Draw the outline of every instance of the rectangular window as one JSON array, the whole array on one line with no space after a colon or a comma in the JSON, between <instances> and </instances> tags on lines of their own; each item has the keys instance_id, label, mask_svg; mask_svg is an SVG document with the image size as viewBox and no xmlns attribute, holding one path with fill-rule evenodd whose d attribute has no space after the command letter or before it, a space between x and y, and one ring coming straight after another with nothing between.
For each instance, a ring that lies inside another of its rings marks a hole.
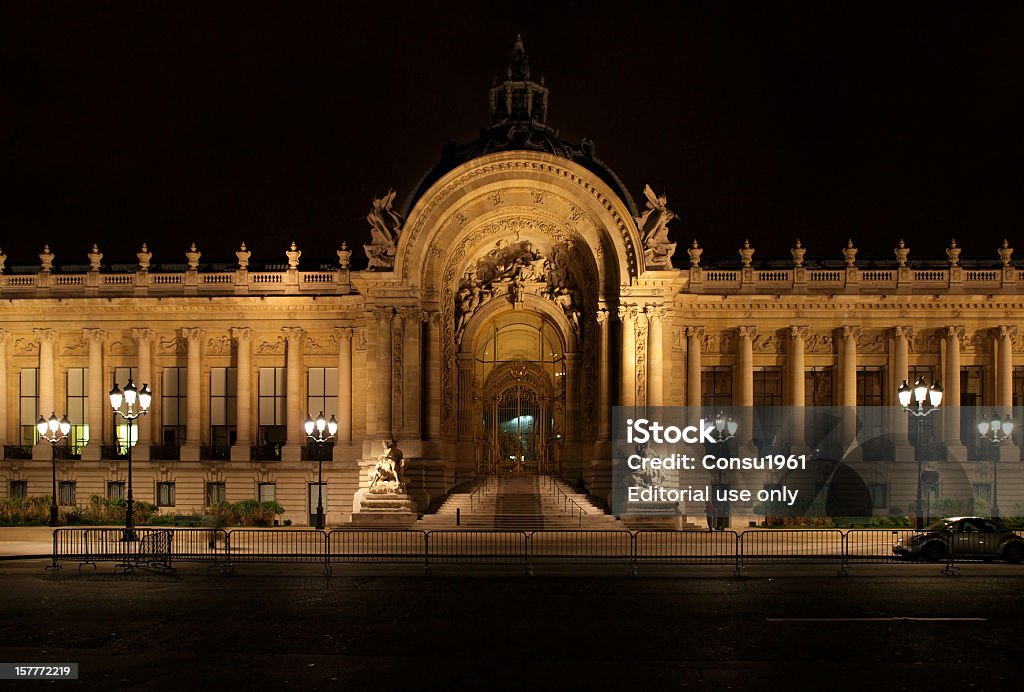
<instances>
[{"instance_id":1,"label":"rectangular window","mask_svg":"<svg viewBox=\"0 0 1024 692\"><path fill-rule=\"evenodd\" d=\"M169 450L177 449L185 442L187 429L187 369L183 367L170 367L164 369L162 378L161 409L162 423L161 444Z\"/></svg>"},{"instance_id":2,"label":"rectangular window","mask_svg":"<svg viewBox=\"0 0 1024 692\"><path fill-rule=\"evenodd\" d=\"M732 406L733 402L732 387L732 368L728 366L711 366L701 368L701 390L702 406L711 409L718 409Z\"/></svg>"},{"instance_id":3,"label":"rectangular window","mask_svg":"<svg viewBox=\"0 0 1024 692\"><path fill-rule=\"evenodd\" d=\"M983 366L962 366L960 375L961 379L961 442L967 449L968 459L974 460L985 459L992 459L996 451L996 447L980 438L977 429L977 416L984 413L983 407L986 403L985 374Z\"/></svg>"},{"instance_id":4,"label":"rectangular window","mask_svg":"<svg viewBox=\"0 0 1024 692\"><path fill-rule=\"evenodd\" d=\"M122 455L126 453L128 445L128 424L119 415L113 414L113 428L116 432L117 453ZM122 390L131 380L137 388L141 388L141 384L134 381L137 374L136 368L130 367L119 367L114 369L114 381ZM131 446L135 446L138 441L138 426L133 424L131 428Z\"/></svg>"},{"instance_id":5,"label":"rectangular window","mask_svg":"<svg viewBox=\"0 0 1024 692\"><path fill-rule=\"evenodd\" d=\"M888 486L884 483L869 483L869 488L872 504L873 509L886 509L888 506Z\"/></svg>"},{"instance_id":6,"label":"rectangular window","mask_svg":"<svg viewBox=\"0 0 1024 692\"><path fill-rule=\"evenodd\" d=\"M27 498L27 481L23 480L12 480L9 487L10 491L10 497L13 498L22 499Z\"/></svg>"},{"instance_id":7,"label":"rectangular window","mask_svg":"<svg viewBox=\"0 0 1024 692\"><path fill-rule=\"evenodd\" d=\"M805 382L804 393L806 406L814 406L827 407L833 405L833 368L828 367L810 368L805 371Z\"/></svg>"},{"instance_id":8,"label":"rectangular window","mask_svg":"<svg viewBox=\"0 0 1024 692\"><path fill-rule=\"evenodd\" d=\"M162 507L171 507L175 506L175 482L158 482L156 485L156 492L157 506Z\"/></svg>"},{"instance_id":9,"label":"rectangular window","mask_svg":"<svg viewBox=\"0 0 1024 692\"><path fill-rule=\"evenodd\" d=\"M258 418L258 432L260 445L263 449L262 456L273 459L280 459L280 450L286 439L286 421L285 412L286 390L286 375L284 367L269 367L259 369Z\"/></svg>"},{"instance_id":10,"label":"rectangular window","mask_svg":"<svg viewBox=\"0 0 1024 692\"><path fill-rule=\"evenodd\" d=\"M315 419L321 411L327 420L337 415L338 399L338 368L309 368L307 372L307 413Z\"/></svg>"},{"instance_id":11,"label":"rectangular window","mask_svg":"<svg viewBox=\"0 0 1024 692\"><path fill-rule=\"evenodd\" d=\"M76 482L72 481L59 481L58 486L58 504L61 506L74 506L76 503Z\"/></svg>"},{"instance_id":12,"label":"rectangular window","mask_svg":"<svg viewBox=\"0 0 1024 692\"><path fill-rule=\"evenodd\" d=\"M67 416L72 426L68 436L68 444L72 454L80 455L89 438L89 427L87 423L88 407L88 368L69 368L66 377L66 406Z\"/></svg>"},{"instance_id":13,"label":"rectangular window","mask_svg":"<svg viewBox=\"0 0 1024 692\"><path fill-rule=\"evenodd\" d=\"M883 406L883 374L880 367L860 367L857 371L857 407Z\"/></svg>"},{"instance_id":14,"label":"rectangular window","mask_svg":"<svg viewBox=\"0 0 1024 692\"><path fill-rule=\"evenodd\" d=\"M226 501L226 488L224 482L208 482L206 485L205 499L206 497L206 506L214 506Z\"/></svg>"},{"instance_id":15,"label":"rectangular window","mask_svg":"<svg viewBox=\"0 0 1024 692\"><path fill-rule=\"evenodd\" d=\"M257 500L260 502L271 502L276 501L276 483L271 482L257 483Z\"/></svg>"},{"instance_id":16,"label":"rectangular window","mask_svg":"<svg viewBox=\"0 0 1024 692\"><path fill-rule=\"evenodd\" d=\"M107 481L107 500L121 500L125 499L125 483L122 481Z\"/></svg>"},{"instance_id":17,"label":"rectangular window","mask_svg":"<svg viewBox=\"0 0 1024 692\"><path fill-rule=\"evenodd\" d=\"M237 369L233 367L212 368L210 374L210 442L216 456L226 458L236 438L237 388L236 374Z\"/></svg>"},{"instance_id":18,"label":"rectangular window","mask_svg":"<svg viewBox=\"0 0 1024 692\"><path fill-rule=\"evenodd\" d=\"M38 402L38 370L34 368L23 368L20 372L20 388L19 393L20 415L21 446L33 446L38 440L38 432L35 425L41 414Z\"/></svg>"},{"instance_id":19,"label":"rectangular window","mask_svg":"<svg viewBox=\"0 0 1024 692\"><path fill-rule=\"evenodd\" d=\"M758 447L759 453L766 454L777 449L782 427L783 383L783 373L780 367L771 366L767 367L753 367L753 403L755 407L753 439Z\"/></svg>"},{"instance_id":20,"label":"rectangular window","mask_svg":"<svg viewBox=\"0 0 1024 692\"><path fill-rule=\"evenodd\" d=\"M972 486L973 497L986 503L990 503L992 499L992 483L973 483Z\"/></svg>"}]
</instances>

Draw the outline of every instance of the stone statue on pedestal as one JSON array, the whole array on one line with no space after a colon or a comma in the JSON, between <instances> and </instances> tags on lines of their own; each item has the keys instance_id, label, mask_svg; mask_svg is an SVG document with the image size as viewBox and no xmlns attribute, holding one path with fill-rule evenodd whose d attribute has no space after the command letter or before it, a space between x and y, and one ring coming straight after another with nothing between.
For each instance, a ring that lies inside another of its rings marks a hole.
<instances>
[{"instance_id":1,"label":"stone statue on pedestal","mask_svg":"<svg viewBox=\"0 0 1024 692\"><path fill-rule=\"evenodd\" d=\"M383 440L382 442L385 452L379 456L376 464L370 473L368 492L373 493L403 493L405 488L403 454L394 440Z\"/></svg>"}]
</instances>

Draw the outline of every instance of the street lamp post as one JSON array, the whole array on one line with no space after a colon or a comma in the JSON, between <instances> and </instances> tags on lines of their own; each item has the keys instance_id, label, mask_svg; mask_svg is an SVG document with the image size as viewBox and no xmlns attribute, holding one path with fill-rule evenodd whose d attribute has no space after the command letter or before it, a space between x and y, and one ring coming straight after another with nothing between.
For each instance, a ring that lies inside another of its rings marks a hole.
<instances>
[{"instance_id":1,"label":"street lamp post","mask_svg":"<svg viewBox=\"0 0 1024 692\"><path fill-rule=\"evenodd\" d=\"M124 540L133 542L136 538L134 519L134 505L132 475L132 428L135 420L147 413L151 403L152 394L148 384L143 384L142 389L138 391L131 377L122 392L116 381L113 388L108 394L113 412L127 422L127 460L128 466L127 489L127 500L125 522ZM122 408L123 403L127 408Z\"/></svg>"},{"instance_id":2,"label":"street lamp post","mask_svg":"<svg viewBox=\"0 0 1024 692\"><path fill-rule=\"evenodd\" d=\"M54 527L58 526L57 482L56 477L56 448L58 443L66 439L71 428L71 424L66 415L59 422L53 411L49 419L44 419L41 415L36 425L40 438L51 443L52 495L49 526Z\"/></svg>"},{"instance_id":3,"label":"street lamp post","mask_svg":"<svg viewBox=\"0 0 1024 692\"><path fill-rule=\"evenodd\" d=\"M999 445L1005 440L1011 437L1014 427L1014 422L1009 414L1003 419L997 413L993 412L990 420L982 420L977 425L980 436L994 445ZM999 456L997 449L993 465L993 481L991 514L992 518L999 518L1000 514L998 503L998 478Z\"/></svg>"},{"instance_id":4,"label":"street lamp post","mask_svg":"<svg viewBox=\"0 0 1024 692\"><path fill-rule=\"evenodd\" d=\"M897 397L903 411L916 418L918 427L917 441L918 445L915 451L917 470L915 511L915 528L919 531L923 529L924 523L922 496L922 461L920 451L922 419L926 416L938 410L941 404L943 392L938 380L929 386L921 376L912 388L905 379L897 390Z\"/></svg>"},{"instance_id":5,"label":"street lamp post","mask_svg":"<svg viewBox=\"0 0 1024 692\"><path fill-rule=\"evenodd\" d=\"M334 438L338 428L338 424L333 414L329 422L325 418L322 410L316 420L307 414L307 418L304 424L304 428L307 438L315 443L317 447L318 475L318 498L316 516L316 529L321 530L325 529L325 521L322 500L323 487L322 476L323 449L325 445ZM324 435L326 429L327 435Z\"/></svg>"}]
</instances>

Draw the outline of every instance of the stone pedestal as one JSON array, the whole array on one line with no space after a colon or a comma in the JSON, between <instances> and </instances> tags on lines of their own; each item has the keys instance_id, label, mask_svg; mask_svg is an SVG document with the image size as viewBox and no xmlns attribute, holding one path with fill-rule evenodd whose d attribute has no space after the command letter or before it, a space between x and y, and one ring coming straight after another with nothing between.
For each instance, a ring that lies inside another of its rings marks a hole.
<instances>
[{"instance_id":1,"label":"stone pedestal","mask_svg":"<svg viewBox=\"0 0 1024 692\"><path fill-rule=\"evenodd\" d=\"M352 514L351 520L352 524L369 528L410 528L419 519L415 501L411 496L405 493L367 493L360 501L358 511Z\"/></svg>"},{"instance_id":2,"label":"stone pedestal","mask_svg":"<svg viewBox=\"0 0 1024 692\"><path fill-rule=\"evenodd\" d=\"M626 502L624 511L619 516L622 525L631 530L651 529L670 530L681 530L684 518L679 514L678 503L670 502Z\"/></svg>"}]
</instances>

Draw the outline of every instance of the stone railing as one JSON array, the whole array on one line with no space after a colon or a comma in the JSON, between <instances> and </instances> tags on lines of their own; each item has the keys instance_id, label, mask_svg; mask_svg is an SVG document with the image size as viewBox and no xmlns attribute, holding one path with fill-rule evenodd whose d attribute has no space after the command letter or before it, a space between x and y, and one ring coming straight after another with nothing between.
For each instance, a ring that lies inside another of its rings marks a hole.
<instances>
[{"instance_id":1,"label":"stone railing","mask_svg":"<svg viewBox=\"0 0 1024 692\"><path fill-rule=\"evenodd\" d=\"M688 291L692 293L813 293L828 292L851 293L906 293L943 291L953 293L989 293L1014 292L1024 285L1024 271L1011 267L979 269L966 269L961 266L915 269L908 267L886 269L862 268L856 266L832 269L812 268L767 269L743 268L739 270L692 268L681 271L689 277Z\"/></svg>"},{"instance_id":2,"label":"stone railing","mask_svg":"<svg viewBox=\"0 0 1024 692\"><path fill-rule=\"evenodd\" d=\"M254 272L243 270L212 272L191 271L160 273L141 271L130 273L103 273L99 272L71 273L0 274L0 295L34 297L49 295L118 296L175 295L347 294L352 292L349 269L302 271L292 269Z\"/></svg>"}]
</instances>

